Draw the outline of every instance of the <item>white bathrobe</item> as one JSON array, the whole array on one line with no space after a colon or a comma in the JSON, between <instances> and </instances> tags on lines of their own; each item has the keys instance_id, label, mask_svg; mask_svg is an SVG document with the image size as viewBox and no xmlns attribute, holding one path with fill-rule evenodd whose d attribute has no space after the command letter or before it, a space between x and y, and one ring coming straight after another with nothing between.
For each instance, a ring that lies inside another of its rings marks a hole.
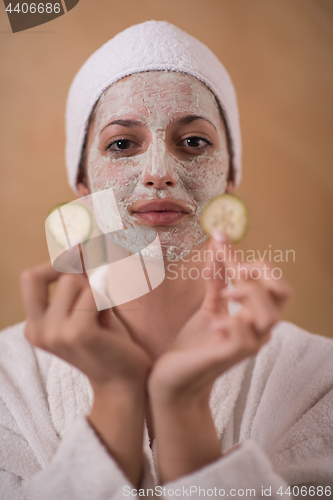
<instances>
[{"instance_id":1,"label":"white bathrobe","mask_svg":"<svg viewBox=\"0 0 333 500\"><path fill-rule=\"evenodd\" d=\"M288 485L333 485L333 341L306 332L294 325L281 322L274 330L271 341L262 348L257 356L244 361L225 373L216 381L211 398L211 407L223 454L240 442L238 447L219 460L187 476L165 485L165 490L154 489L156 496L170 499L174 496L197 498L204 496L231 496L235 498L250 497L250 488L255 490L256 498L261 498L262 487L273 499L290 498L277 494L287 490ZM132 498L131 491L133 487L103 446L85 419L92 402L92 391L85 376L62 360L30 345L23 335L24 323L6 329L0 333L0 500L29 499L38 500L110 500ZM158 481L155 457L157 448L150 449L146 427L144 433L144 472L141 488L154 488ZM333 498L323 495L308 498Z\"/></svg>"}]
</instances>

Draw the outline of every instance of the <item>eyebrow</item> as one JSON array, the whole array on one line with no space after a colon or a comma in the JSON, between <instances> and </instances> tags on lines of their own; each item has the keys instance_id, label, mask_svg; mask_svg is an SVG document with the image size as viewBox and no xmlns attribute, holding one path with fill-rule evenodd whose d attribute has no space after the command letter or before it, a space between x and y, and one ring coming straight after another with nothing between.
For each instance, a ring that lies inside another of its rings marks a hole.
<instances>
[{"instance_id":1,"label":"eyebrow","mask_svg":"<svg viewBox=\"0 0 333 500\"><path fill-rule=\"evenodd\" d=\"M211 124L214 128L216 131L216 128L214 124L209 120L206 118L202 116L196 115L187 115L187 116L180 118L176 120L178 124L183 125L187 125L197 120L204 120Z\"/></svg>"},{"instance_id":2,"label":"eyebrow","mask_svg":"<svg viewBox=\"0 0 333 500\"><path fill-rule=\"evenodd\" d=\"M128 119L116 119L118 120L113 120L113 121L104 126L100 133L101 134L105 128L111 125L118 125L126 127L144 126L143 125L143 123L141 121Z\"/></svg>"},{"instance_id":3,"label":"eyebrow","mask_svg":"<svg viewBox=\"0 0 333 500\"><path fill-rule=\"evenodd\" d=\"M118 125L126 127L132 127L141 126L145 125L140 121L138 120L124 119L116 119L104 126L100 133L101 134L104 130L107 127L111 125ZM215 126L211 121L206 118L202 116L196 115L188 115L186 116L175 120L179 125L183 125L184 126L190 124L195 121L198 120L204 120L211 124L214 128L216 130Z\"/></svg>"}]
</instances>

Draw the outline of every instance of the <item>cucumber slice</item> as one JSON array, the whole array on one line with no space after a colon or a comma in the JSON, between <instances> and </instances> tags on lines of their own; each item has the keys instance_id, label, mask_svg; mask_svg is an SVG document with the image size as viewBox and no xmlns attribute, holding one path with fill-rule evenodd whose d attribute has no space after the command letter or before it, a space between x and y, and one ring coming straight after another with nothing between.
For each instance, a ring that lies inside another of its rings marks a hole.
<instances>
[{"instance_id":1,"label":"cucumber slice","mask_svg":"<svg viewBox=\"0 0 333 500\"><path fill-rule=\"evenodd\" d=\"M226 234L232 243L238 243L245 237L248 227L248 212L245 203L237 196L226 193L215 197L210 200L203 210L200 219L201 225L205 232L210 236L215 229L220 230Z\"/></svg>"},{"instance_id":2,"label":"cucumber slice","mask_svg":"<svg viewBox=\"0 0 333 500\"><path fill-rule=\"evenodd\" d=\"M88 209L81 203L75 201L68 203L60 203L52 207L46 220L46 228L52 235L58 245L63 248L68 248L68 239L71 247L88 239L92 231L93 222L92 217ZM66 233L64 229L64 225L66 229Z\"/></svg>"},{"instance_id":3,"label":"cucumber slice","mask_svg":"<svg viewBox=\"0 0 333 500\"><path fill-rule=\"evenodd\" d=\"M55 211L59 208L71 202L62 202L60 203L59 203L55 205L48 211L47 216L48 217L51 213Z\"/></svg>"}]
</instances>

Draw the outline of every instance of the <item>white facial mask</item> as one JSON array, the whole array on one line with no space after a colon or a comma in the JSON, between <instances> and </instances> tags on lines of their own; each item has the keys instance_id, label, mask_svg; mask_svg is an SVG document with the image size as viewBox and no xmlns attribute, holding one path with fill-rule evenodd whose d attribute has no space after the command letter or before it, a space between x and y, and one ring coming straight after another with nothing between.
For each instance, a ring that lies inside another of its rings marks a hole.
<instances>
[{"instance_id":1,"label":"white facial mask","mask_svg":"<svg viewBox=\"0 0 333 500\"><path fill-rule=\"evenodd\" d=\"M92 193L112 187L124 227L136 226L140 222L127 210L133 203L144 200L152 200L168 198L185 204L191 214L174 226L159 226L158 231L163 253L167 260L176 261L185 256L197 245L205 240L206 236L199 223L200 215L205 204L213 197L224 192L226 188L229 163L226 138L217 104L213 95L201 82L191 76L173 72L155 72L133 75L112 85L101 98L96 109L94 131L87 157L87 174ZM193 115L202 116L216 128L218 140L213 150L207 149L204 153L179 159L169 149L166 142L166 131L172 120L185 115ZM141 121L149 132L149 144L143 152L134 156L118 157L102 150L99 144L101 131L111 120L129 118ZM158 188L147 186L142 182L147 174L163 177L168 174L174 185ZM112 221L114 216L106 209L99 210L98 223L103 232L113 231Z\"/></svg>"}]
</instances>

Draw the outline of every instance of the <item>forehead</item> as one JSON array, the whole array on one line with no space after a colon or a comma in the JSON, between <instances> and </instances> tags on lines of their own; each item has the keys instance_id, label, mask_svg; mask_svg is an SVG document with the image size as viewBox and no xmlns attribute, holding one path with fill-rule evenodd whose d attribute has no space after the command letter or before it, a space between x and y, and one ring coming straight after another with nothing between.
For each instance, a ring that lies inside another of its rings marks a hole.
<instances>
[{"instance_id":1,"label":"forehead","mask_svg":"<svg viewBox=\"0 0 333 500\"><path fill-rule=\"evenodd\" d=\"M204 84L192 76L175 72L154 71L144 73L134 74L120 80L107 89L101 97L96 110L96 117L101 121L107 120L111 117L131 114L135 114L146 121L150 119L166 116L170 118L178 115L189 114L198 114L218 120L219 116L219 110L214 95Z\"/></svg>"}]
</instances>

